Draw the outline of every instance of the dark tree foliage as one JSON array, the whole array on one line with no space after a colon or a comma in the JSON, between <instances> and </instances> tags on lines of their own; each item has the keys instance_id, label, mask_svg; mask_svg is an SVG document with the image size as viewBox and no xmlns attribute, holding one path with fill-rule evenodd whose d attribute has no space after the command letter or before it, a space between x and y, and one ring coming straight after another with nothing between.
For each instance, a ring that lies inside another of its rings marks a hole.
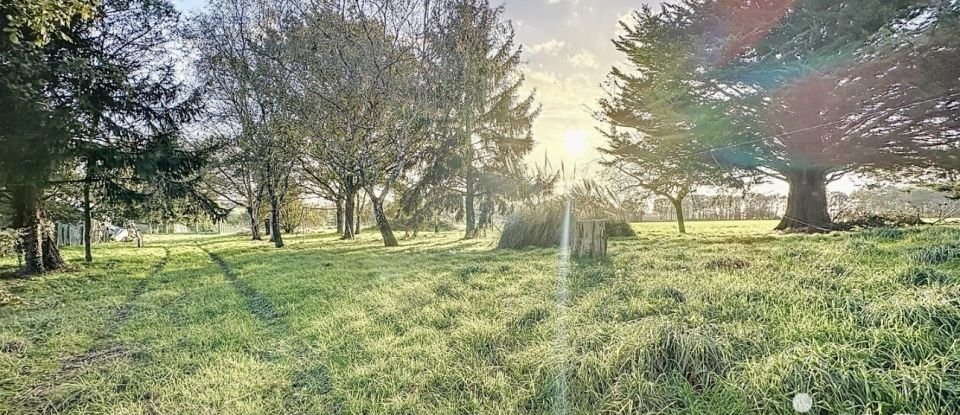
<instances>
[{"instance_id":1,"label":"dark tree foliage","mask_svg":"<svg viewBox=\"0 0 960 415\"><path fill-rule=\"evenodd\" d=\"M196 178L207 157L207 150L188 150L182 147L181 126L191 120L200 110L195 94L189 93L175 80L172 61L164 53L173 36L178 14L169 2L161 0L112 0L101 3L93 20L76 19L62 30L66 35L35 49L18 48L9 50L12 61L21 61L28 70L18 82L21 88L4 97L4 107L11 106L20 120L0 135L5 152L0 167L3 187L11 197L14 210L14 227L25 229L26 273L36 273L58 268L56 245L45 231L44 194L55 186L81 185L88 241L93 198L131 210L161 207L175 199L187 199L214 215L221 213L215 203L197 190ZM78 171L79 179L60 173Z\"/></svg>"},{"instance_id":2,"label":"dark tree foliage","mask_svg":"<svg viewBox=\"0 0 960 415\"><path fill-rule=\"evenodd\" d=\"M737 46L715 65L724 85L741 85L742 95L720 106L729 111L736 104L749 110L734 110L742 123L737 140L721 151L721 157L747 166L760 168L791 183L786 213L777 230L822 230L832 228L826 201L825 184L851 171L895 171L942 166L942 157L949 157L958 139L956 117L951 117L960 103L960 73L957 69L957 9L922 1L863 1L852 2L810 1L793 3L767 34L752 47ZM735 32L746 33L751 24L744 22ZM729 5L721 4L714 6L731 14ZM727 50L737 42L720 42Z\"/></svg>"}]
</instances>

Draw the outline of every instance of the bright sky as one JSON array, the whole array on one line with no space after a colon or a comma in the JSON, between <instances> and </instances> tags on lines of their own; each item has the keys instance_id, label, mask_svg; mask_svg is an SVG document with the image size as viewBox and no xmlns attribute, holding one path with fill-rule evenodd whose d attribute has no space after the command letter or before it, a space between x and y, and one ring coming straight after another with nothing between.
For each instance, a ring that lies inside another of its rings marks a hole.
<instances>
[{"instance_id":1,"label":"bright sky","mask_svg":"<svg viewBox=\"0 0 960 415\"><path fill-rule=\"evenodd\" d=\"M620 29L618 22L629 17L630 12L644 4L658 5L662 0L493 0L493 4L504 4L505 17L513 22L517 41L523 44L527 87L536 89L543 111L535 124L533 133L537 144L529 159L532 164L543 165L545 155L555 169L563 162L568 170L576 164L579 176L596 172L599 154L596 149L603 145L603 137L595 130L598 125L592 115L603 92L601 84L612 67L623 60L611 42ZM184 12L204 5L205 0L172 0ZM849 179L832 184L831 190L850 191L855 185ZM757 191L787 193L785 184L773 184L762 187Z\"/></svg>"},{"instance_id":2,"label":"bright sky","mask_svg":"<svg viewBox=\"0 0 960 415\"><path fill-rule=\"evenodd\" d=\"M590 162L600 157L595 148L603 146L603 138L596 130L597 123L592 115L603 92L600 86L613 65L621 60L611 41L619 29L619 21L645 2L634 0L505 0L505 16L513 21L518 41L522 43L527 64L525 71L528 86L537 90L537 95L544 109L534 128L534 136L538 143L530 161L542 165L545 154L556 168L562 160L568 168L575 162L580 172L585 166L594 171L599 168ZM660 1L650 0L645 3L656 4Z\"/></svg>"}]
</instances>

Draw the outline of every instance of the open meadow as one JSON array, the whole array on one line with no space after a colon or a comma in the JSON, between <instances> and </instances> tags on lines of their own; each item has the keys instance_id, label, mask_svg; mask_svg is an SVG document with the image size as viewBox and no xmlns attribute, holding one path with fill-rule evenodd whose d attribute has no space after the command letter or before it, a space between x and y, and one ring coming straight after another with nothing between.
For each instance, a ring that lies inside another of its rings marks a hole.
<instances>
[{"instance_id":1,"label":"open meadow","mask_svg":"<svg viewBox=\"0 0 960 415\"><path fill-rule=\"evenodd\" d=\"M609 259L571 262L565 284L557 249L496 250L493 236L465 242L459 233L424 234L395 248L383 248L375 231L367 231L354 241L341 241L333 234L288 236L288 249L279 250L238 237L148 238L142 250L123 243L97 246L97 261L84 265L80 249L63 250L72 270L26 279L0 279L0 413L223 414L358 413L394 414L607 413L795 413L791 401L798 392L812 395L815 413L928 414L957 413L960 391L960 227L946 226L812 235L779 235L768 232L774 222L691 222L688 236L677 236L671 223L634 224L638 237L611 240ZM4 257L2 266L8 270L16 264Z\"/></svg>"}]
</instances>

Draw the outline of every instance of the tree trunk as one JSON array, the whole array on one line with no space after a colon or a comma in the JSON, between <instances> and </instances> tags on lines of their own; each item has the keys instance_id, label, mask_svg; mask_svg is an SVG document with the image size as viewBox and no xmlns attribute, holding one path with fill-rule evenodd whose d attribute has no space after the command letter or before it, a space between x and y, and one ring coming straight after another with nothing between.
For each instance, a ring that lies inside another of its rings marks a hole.
<instances>
[{"instance_id":1,"label":"tree trunk","mask_svg":"<svg viewBox=\"0 0 960 415\"><path fill-rule=\"evenodd\" d=\"M39 205L39 193L36 186L19 186L12 189L14 217L13 225L21 234L21 247L24 257L24 262L20 273L24 275L40 274L46 271L43 261L42 234L42 223Z\"/></svg>"},{"instance_id":2,"label":"tree trunk","mask_svg":"<svg viewBox=\"0 0 960 415\"><path fill-rule=\"evenodd\" d=\"M88 180L84 181L83 186L83 232L84 258L85 262L90 263L93 261L92 252L92 224L91 193L89 177Z\"/></svg>"},{"instance_id":3,"label":"tree trunk","mask_svg":"<svg viewBox=\"0 0 960 415\"><path fill-rule=\"evenodd\" d=\"M785 174L789 182L789 193L786 212L781 221L775 229L787 231L806 232L823 232L831 230L833 225L828 212L826 192L826 171L821 169L804 169L789 172Z\"/></svg>"},{"instance_id":4,"label":"tree trunk","mask_svg":"<svg viewBox=\"0 0 960 415\"><path fill-rule=\"evenodd\" d=\"M473 176L472 168L468 165L466 176L466 186L464 210L466 223L465 239L472 239L476 237L476 230L475 193L475 179Z\"/></svg>"},{"instance_id":5,"label":"tree trunk","mask_svg":"<svg viewBox=\"0 0 960 415\"><path fill-rule=\"evenodd\" d=\"M253 241L258 241L262 240L260 232L260 226L258 216L259 216L253 207L248 207L247 210L248 216L250 220L251 235Z\"/></svg>"},{"instance_id":6,"label":"tree trunk","mask_svg":"<svg viewBox=\"0 0 960 415\"><path fill-rule=\"evenodd\" d=\"M274 244L276 248L282 248L284 244L282 237L280 226L280 215L281 203L279 195L277 195L275 187L271 184L268 184L268 195L270 200L271 210L270 226L271 234L271 240Z\"/></svg>"},{"instance_id":7,"label":"tree trunk","mask_svg":"<svg viewBox=\"0 0 960 415\"><path fill-rule=\"evenodd\" d=\"M389 247L395 247L400 245L394 235L384 211L383 206L383 201L371 194L370 197L372 203L376 224L382 235L384 246Z\"/></svg>"},{"instance_id":8,"label":"tree trunk","mask_svg":"<svg viewBox=\"0 0 960 415\"><path fill-rule=\"evenodd\" d=\"M42 240L42 252L43 266L46 272L62 269L65 265L65 263L61 256L55 235L55 224L48 222L41 226Z\"/></svg>"},{"instance_id":9,"label":"tree trunk","mask_svg":"<svg viewBox=\"0 0 960 415\"><path fill-rule=\"evenodd\" d=\"M278 202L271 201L272 206L276 203L276 207L271 208L271 219L272 235L272 239L276 248L280 248L284 247L284 244L281 232L280 221L280 207Z\"/></svg>"},{"instance_id":10,"label":"tree trunk","mask_svg":"<svg viewBox=\"0 0 960 415\"><path fill-rule=\"evenodd\" d=\"M361 224L362 212L364 208L364 201L362 197L361 192L357 191L356 201L354 209L354 216L355 214L354 223L354 235L359 235L361 232Z\"/></svg>"},{"instance_id":11,"label":"tree trunk","mask_svg":"<svg viewBox=\"0 0 960 415\"><path fill-rule=\"evenodd\" d=\"M670 199L670 201L673 205L675 210L679 233L682 234L686 234L684 216L682 203L683 199L679 198L680 199Z\"/></svg>"},{"instance_id":12,"label":"tree trunk","mask_svg":"<svg viewBox=\"0 0 960 415\"><path fill-rule=\"evenodd\" d=\"M352 184L347 183L344 187L344 204L343 227L341 234L341 239L352 239L354 236L355 202L355 190Z\"/></svg>"},{"instance_id":13,"label":"tree trunk","mask_svg":"<svg viewBox=\"0 0 960 415\"><path fill-rule=\"evenodd\" d=\"M338 235L343 235L344 223L344 202L342 196L336 200L336 225Z\"/></svg>"}]
</instances>

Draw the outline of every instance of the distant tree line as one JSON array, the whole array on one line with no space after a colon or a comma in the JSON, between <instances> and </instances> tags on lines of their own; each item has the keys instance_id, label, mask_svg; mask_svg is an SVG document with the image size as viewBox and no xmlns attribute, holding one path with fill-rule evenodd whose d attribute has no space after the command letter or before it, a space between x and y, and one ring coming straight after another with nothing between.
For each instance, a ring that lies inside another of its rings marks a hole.
<instances>
[{"instance_id":1,"label":"distant tree line","mask_svg":"<svg viewBox=\"0 0 960 415\"><path fill-rule=\"evenodd\" d=\"M960 217L960 201L951 198L942 192L920 187L897 187L889 185L859 189L851 193L833 192L828 193L828 210L833 221L846 221L872 215L897 216L915 216L931 220ZM684 199L683 210L689 220L765 220L780 219L785 211L787 199L784 195L734 192L708 195L695 193ZM665 198L655 198L649 206L654 216L647 219L676 221L676 212L670 201Z\"/></svg>"},{"instance_id":2,"label":"distant tree line","mask_svg":"<svg viewBox=\"0 0 960 415\"><path fill-rule=\"evenodd\" d=\"M707 195L695 193L683 199L683 211L687 219L696 220L761 220L778 219L782 215L785 204L785 197L778 195L768 195L750 192L732 192L721 194ZM656 198L652 204L652 209L659 220L677 220L676 213L672 202L664 198Z\"/></svg>"}]
</instances>

